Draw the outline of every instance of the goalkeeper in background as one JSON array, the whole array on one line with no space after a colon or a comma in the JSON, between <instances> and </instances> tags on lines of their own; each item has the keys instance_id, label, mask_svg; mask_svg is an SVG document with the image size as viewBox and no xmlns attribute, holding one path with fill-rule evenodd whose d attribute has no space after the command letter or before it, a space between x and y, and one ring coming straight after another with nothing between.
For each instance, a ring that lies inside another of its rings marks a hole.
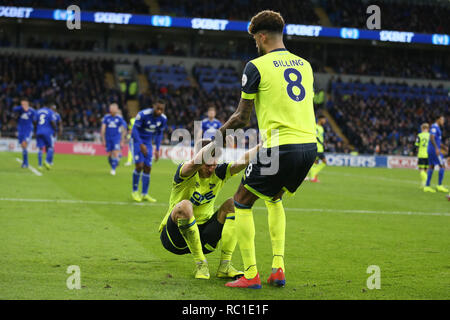
<instances>
[{"instance_id":1,"label":"goalkeeper in background","mask_svg":"<svg viewBox=\"0 0 450 320\"><path fill-rule=\"evenodd\" d=\"M128 133L127 137L129 146L128 153L128 158L126 164L125 162L125 166L129 166L132 164L133 160L133 141L131 135L132 129L135 121L135 117L134 117L130 119L128 127Z\"/></svg>"},{"instance_id":2,"label":"goalkeeper in background","mask_svg":"<svg viewBox=\"0 0 450 320\"><path fill-rule=\"evenodd\" d=\"M428 122L421 125L421 132L417 136L415 144L418 150L418 155L417 153L418 161L418 167L421 179L421 188L424 188L426 183L427 178L428 158L428 144L430 139L429 126Z\"/></svg>"}]
</instances>

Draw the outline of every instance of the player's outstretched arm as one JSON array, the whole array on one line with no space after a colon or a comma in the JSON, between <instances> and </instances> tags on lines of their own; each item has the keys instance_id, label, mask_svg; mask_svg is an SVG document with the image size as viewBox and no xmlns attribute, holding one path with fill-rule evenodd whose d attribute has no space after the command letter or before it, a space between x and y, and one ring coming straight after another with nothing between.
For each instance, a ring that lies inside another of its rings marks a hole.
<instances>
[{"instance_id":1,"label":"player's outstretched arm","mask_svg":"<svg viewBox=\"0 0 450 320\"><path fill-rule=\"evenodd\" d=\"M247 99L241 98L238 107L235 112L231 116L230 118L219 130L224 138L227 129L237 129L245 127L250 121L250 117L254 107L254 100Z\"/></svg>"},{"instance_id":2,"label":"player's outstretched arm","mask_svg":"<svg viewBox=\"0 0 450 320\"><path fill-rule=\"evenodd\" d=\"M262 146L262 142L248 151L236 162L231 165L230 171L231 175L237 174L238 173L247 167L250 162L250 161L256 157L257 153Z\"/></svg>"},{"instance_id":3,"label":"player's outstretched arm","mask_svg":"<svg viewBox=\"0 0 450 320\"><path fill-rule=\"evenodd\" d=\"M212 143L209 143L200 150L194 157L194 158L186 162L183 166L180 173L181 177L189 177L198 171L203 164L205 164L205 160L208 156L209 154L210 156L217 145L215 142L210 142Z\"/></svg>"}]
</instances>

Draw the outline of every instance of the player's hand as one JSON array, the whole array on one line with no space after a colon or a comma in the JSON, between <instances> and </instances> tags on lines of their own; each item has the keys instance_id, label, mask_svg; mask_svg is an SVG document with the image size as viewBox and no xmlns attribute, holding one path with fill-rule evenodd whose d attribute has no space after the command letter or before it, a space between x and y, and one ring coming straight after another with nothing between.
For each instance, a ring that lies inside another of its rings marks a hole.
<instances>
[{"instance_id":1,"label":"player's hand","mask_svg":"<svg viewBox=\"0 0 450 320\"><path fill-rule=\"evenodd\" d=\"M155 162L157 162L159 160L160 156L160 154L161 150L156 150L155 157Z\"/></svg>"},{"instance_id":2,"label":"player's hand","mask_svg":"<svg viewBox=\"0 0 450 320\"><path fill-rule=\"evenodd\" d=\"M436 149L436 154L439 159L440 156L440 150L438 149Z\"/></svg>"},{"instance_id":3,"label":"player's hand","mask_svg":"<svg viewBox=\"0 0 450 320\"><path fill-rule=\"evenodd\" d=\"M120 145L121 150L124 146L124 141L121 141L120 144Z\"/></svg>"},{"instance_id":4,"label":"player's hand","mask_svg":"<svg viewBox=\"0 0 450 320\"><path fill-rule=\"evenodd\" d=\"M147 147L143 144L140 145L140 150L143 154L146 158L148 156L148 152Z\"/></svg>"}]
</instances>

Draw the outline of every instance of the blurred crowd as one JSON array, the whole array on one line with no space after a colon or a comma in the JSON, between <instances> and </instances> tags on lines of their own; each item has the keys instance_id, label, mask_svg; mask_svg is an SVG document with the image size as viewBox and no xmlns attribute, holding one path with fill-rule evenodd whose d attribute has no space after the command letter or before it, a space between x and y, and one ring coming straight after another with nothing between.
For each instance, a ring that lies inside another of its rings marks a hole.
<instances>
[{"instance_id":1,"label":"blurred crowd","mask_svg":"<svg viewBox=\"0 0 450 320\"><path fill-rule=\"evenodd\" d=\"M129 0L125 1L121 0L1 0L0 5L5 6L15 6L39 8L57 8L59 9L66 8L71 5L78 5L82 10L97 11L120 12L149 14L149 8L144 0Z\"/></svg>"},{"instance_id":2,"label":"blurred crowd","mask_svg":"<svg viewBox=\"0 0 450 320\"><path fill-rule=\"evenodd\" d=\"M110 102L116 101L123 107L124 99L119 90L106 88L105 83L105 72L113 70L114 62L106 59L73 59L50 56L32 56L12 54L0 54L0 132L3 136L13 134L16 130L16 123L15 118L11 111L14 106L19 105L19 97L27 97L33 107L37 109L50 101L56 103L65 128L65 138L69 140L76 139L90 139L100 125L102 117L107 111L107 107Z\"/></svg>"},{"instance_id":3,"label":"blurred crowd","mask_svg":"<svg viewBox=\"0 0 450 320\"><path fill-rule=\"evenodd\" d=\"M411 31L422 33L450 33L450 25L447 18L450 14L450 3L446 0L420 1L398 0L394 1L366 0L361 1L347 0L320 0L320 4L324 8L329 18L333 25L343 27L366 28L366 21L369 16L366 12L368 6L373 5L379 6L381 15L381 29L388 30Z\"/></svg>"},{"instance_id":4,"label":"blurred crowd","mask_svg":"<svg viewBox=\"0 0 450 320\"><path fill-rule=\"evenodd\" d=\"M13 54L0 54L0 135L5 136L14 136L16 129L16 121L11 111L22 96L29 97L32 107L38 108L48 101L55 101L62 118L65 129L63 140L93 140L97 139L102 117L108 112L109 102L118 102L126 121L130 119L125 107L128 94L119 88L109 88L105 81L105 72L113 72L115 61L103 59L73 59L50 56L33 56ZM449 114L448 98L441 98L446 88L437 89L441 97L433 100L426 96L431 88L410 88L411 92L418 92L420 97L399 96L399 90L388 87L381 95L377 89L385 84L376 85L372 82L371 87L378 93L371 95L360 86L353 91L337 90L335 85L329 88L330 100L315 105L317 116L327 109L357 152L367 154L389 154L412 155L414 148L414 142L421 123L425 122L432 123L436 113ZM167 101L166 112L168 119L168 129L165 133L163 143L169 144L172 131L178 128L187 128L193 135L194 129L194 121L204 119L209 107L214 107L217 112L216 117L223 123L227 120L237 107L240 97L240 88L225 87L206 90L200 85L182 85L177 87L169 83L152 82L150 77L149 91L136 95L141 108L150 107L155 99L162 98ZM325 127L326 152L350 152L350 146L345 144L328 123ZM256 115L253 113L249 127L257 128ZM449 121L443 130L445 138L450 129ZM201 70L206 65L195 65L191 71ZM230 66L222 65L223 70L229 72ZM136 70L145 69L137 64ZM406 88L406 84L401 84L401 88ZM337 78L336 83L343 82Z\"/></svg>"},{"instance_id":5,"label":"blurred crowd","mask_svg":"<svg viewBox=\"0 0 450 320\"><path fill-rule=\"evenodd\" d=\"M315 72L326 72L327 68L338 74L347 74L379 76L446 80L450 79L450 70L449 57L446 51L430 50L417 50L368 46L340 45L332 45L316 48L315 44L287 40L287 47L293 52L309 60ZM139 42L124 42L124 44L118 44L110 50L105 50L100 46L98 41L90 40L72 40L68 41L60 40L39 40L34 37L28 37L25 43L25 48L99 52L107 51L126 54L163 55L171 56L228 59L247 61L255 57L256 52L253 44L248 51L239 46L222 49L213 44L203 43L195 46L195 51L191 49L181 41L179 43L154 40ZM0 36L0 47L12 47L12 43L7 35Z\"/></svg>"},{"instance_id":6,"label":"blurred crowd","mask_svg":"<svg viewBox=\"0 0 450 320\"><path fill-rule=\"evenodd\" d=\"M349 140L359 153L372 154L414 155L415 148L414 144L422 122L433 124L437 115L443 115L447 117L445 127L441 129L443 133L444 145L450 129L449 118L450 105L447 98L432 101L428 98L419 97L406 99L394 96L388 93L383 95L365 97L357 94L347 94L336 90L331 92L331 97L328 101L326 107Z\"/></svg>"},{"instance_id":7,"label":"blurred crowd","mask_svg":"<svg viewBox=\"0 0 450 320\"><path fill-rule=\"evenodd\" d=\"M348 47L344 50L335 52L327 56L326 66L331 68L338 74L346 74L408 78L433 79L446 80L450 79L450 72L449 57L447 53L438 51L408 50L395 49L389 50L385 48L375 47L363 47L358 50L351 50L355 48Z\"/></svg>"},{"instance_id":8,"label":"blurred crowd","mask_svg":"<svg viewBox=\"0 0 450 320\"><path fill-rule=\"evenodd\" d=\"M159 0L160 7L163 13L168 15L198 17L248 21L257 12L264 9L269 9L280 12L283 16L284 20L289 23L312 24L320 24L318 16L314 13L314 7L311 0L299 1L267 0L238 0L220 1L198 0L185 1L181 0Z\"/></svg>"}]
</instances>

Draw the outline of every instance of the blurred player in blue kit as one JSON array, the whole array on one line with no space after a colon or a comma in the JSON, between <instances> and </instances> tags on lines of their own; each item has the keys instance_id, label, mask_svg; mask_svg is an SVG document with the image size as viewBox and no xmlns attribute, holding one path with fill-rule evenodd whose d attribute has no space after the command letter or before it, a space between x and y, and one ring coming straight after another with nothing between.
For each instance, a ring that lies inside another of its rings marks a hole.
<instances>
[{"instance_id":1,"label":"blurred player in blue kit","mask_svg":"<svg viewBox=\"0 0 450 320\"><path fill-rule=\"evenodd\" d=\"M28 151L27 149L32 137L34 128L33 124L35 117L36 111L29 106L29 102L27 98L21 98L20 105L13 108L13 112L18 115L18 123L17 127L18 135L18 141L22 148L22 158L23 156L22 164L22 168L27 168L29 164L28 163Z\"/></svg>"},{"instance_id":2,"label":"blurred player in blue kit","mask_svg":"<svg viewBox=\"0 0 450 320\"><path fill-rule=\"evenodd\" d=\"M43 165L50 170L53 157L54 147L54 140L53 135L57 128L56 122L56 118L55 113L45 105L39 109L35 115L35 121L37 122L36 129L36 143L39 150L38 153L38 166L41 170ZM46 153L46 159L43 164L42 158L44 150L44 146Z\"/></svg>"},{"instance_id":3,"label":"blurred player in blue kit","mask_svg":"<svg viewBox=\"0 0 450 320\"><path fill-rule=\"evenodd\" d=\"M105 147L108 154L108 161L111 167L111 175L116 175L116 169L119 163L119 154L123 146L127 132L127 124L119 113L119 108L117 103L111 103L109 107L109 114L107 114L103 117L101 129L101 135L102 143Z\"/></svg>"},{"instance_id":4,"label":"blurred player in blue kit","mask_svg":"<svg viewBox=\"0 0 450 320\"><path fill-rule=\"evenodd\" d=\"M426 187L424 189L425 192L436 192L436 190L442 192L448 192L448 189L443 186L443 181L445 170L445 164L442 149L446 147L443 144L441 147L442 137L442 133L440 127L443 127L445 119L443 115L439 115L436 119L435 123L431 125L430 134L430 138L428 144L428 157L429 165L427 175ZM439 165L438 184L435 191L430 185L430 184L434 169L435 165Z\"/></svg>"},{"instance_id":5,"label":"blurred player in blue kit","mask_svg":"<svg viewBox=\"0 0 450 320\"><path fill-rule=\"evenodd\" d=\"M216 110L213 106L208 108L207 116L208 117L203 120L202 121L202 128L203 138L206 139L211 139L214 135L217 130L222 126L222 124L219 120L215 118L216 114Z\"/></svg>"},{"instance_id":6,"label":"blurred player in blue kit","mask_svg":"<svg viewBox=\"0 0 450 320\"><path fill-rule=\"evenodd\" d=\"M150 202L156 202L156 199L152 198L148 193L150 182L150 175L151 171L153 150L152 141L154 140L156 148L155 161L159 160L159 152L164 130L167 125L167 118L164 113L165 105L165 100L159 99L153 104L152 108L148 108L140 111L136 116L131 135L134 143L133 149L135 166L132 179L132 199L140 203L143 199ZM142 194L138 192L139 181L141 177L142 172Z\"/></svg>"},{"instance_id":7,"label":"blurred player in blue kit","mask_svg":"<svg viewBox=\"0 0 450 320\"><path fill-rule=\"evenodd\" d=\"M54 112L56 128L54 132L52 137L53 141L53 145L54 147L58 135L60 136L62 135L63 129L62 120L60 115L57 111L57 107L56 104L53 103L51 106L52 111ZM51 156L49 159L49 164L52 165L53 165L53 161L54 151L51 155Z\"/></svg>"}]
</instances>

